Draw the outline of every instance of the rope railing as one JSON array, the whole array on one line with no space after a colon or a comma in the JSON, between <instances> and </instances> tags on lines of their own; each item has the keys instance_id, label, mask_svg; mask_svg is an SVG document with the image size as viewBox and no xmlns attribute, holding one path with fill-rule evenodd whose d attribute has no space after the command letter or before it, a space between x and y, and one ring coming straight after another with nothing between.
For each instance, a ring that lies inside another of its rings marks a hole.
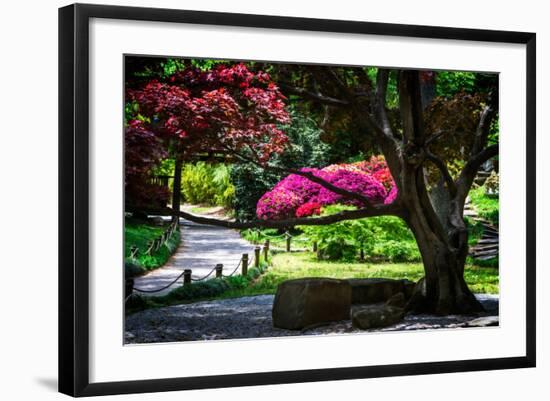
<instances>
[{"instance_id":1,"label":"rope railing","mask_svg":"<svg viewBox=\"0 0 550 401\"><path fill-rule=\"evenodd\" d=\"M154 293L162 291L170 287L174 284L182 277L186 274L186 270L184 270L184 271L168 284L160 288L152 290L146 289L142 289L134 287L133 288L135 291L143 293Z\"/></svg>"},{"instance_id":2,"label":"rope railing","mask_svg":"<svg viewBox=\"0 0 550 401\"><path fill-rule=\"evenodd\" d=\"M166 244L176 230L178 229L179 223L176 219L176 221L170 223L169 227L158 237L153 240L149 241L147 245L147 249L142 253L145 255L152 255L150 254L157 251L163 246L169 246ZM132 245L130 252L130 258L136 258L141 251L138 247Z\"/></svg>"},{"instance_id":3,"label":"rope railing","mask_svg":"<svg viewBox=\"0 0 550 401\"><path fill-rule=\"evenodd\" d=\"M278 235L270 235L262 232L258 229L255 230L259 240L255 240L254 242L255 244L263 239L267 239L269 242L269 239L275 240L274 242L280 243L280 241L284 238L286 243L284 248L280 248L274 247L273 250L290 252L292 251L297 252L301 252L309 250L304 247L292 250L292 238L299 238L299 244L303 246L303 242L308 242L312 240L308 237L296 236L292 235L288 230L283 233ZM317 245L316 240L312 242L313 251L316 252L317 250Z\"/></svg>"},{"instance_id":4,"label":"rope railing","mask_svg":"<svg viewBox=\"0 0 550 401\"><path fill-rule=\"evenodd\" d=\"M216 271L216 278L230 277L236 274L240 266L242 275L248 275L248 266L260 267L261 254L263 250L264 259L267 261L269 249L269 240L266 240L265 245L255 247L253 255L250 259L248 253L243 253L239 261L230 274L223 274L223 264L218 264L205 275L199 278L192 278L192 269L186 269L169 283L159 288L153 289L138 288L133 286L133 279L129 279L132 281L127 281L130 285L131 293L125 298L125 302L136 292L150 294L157 293L167 289L173 285L183 277L183 284L188 285L194 282L198 282L203 281L210 277Z\"/></svg>"},{"instance_id":5,"label":"rope railing","mask_svg":"<svg viewBox=\"0 0 550 401\"><path fill-rule=\"evenodd\" d=\"M243 260L242 256L241 258L236 266L232 272L228 275L223 275L223 277L230 277L234 275L237 271L241 265Z\"/></svg>"},{"instance_id":6,"label":"rope railing","mask_svg":"<svg viewBox=\"0 0 550 401\"><path fill-rule=\"evenodd\" d=\"M191 281L198 282L198 281L202 281L209 277L215 270L216 272L216 265L209 273L204 276L200 278L192 278L191 276Z\"/></svg>"}]
</instances>

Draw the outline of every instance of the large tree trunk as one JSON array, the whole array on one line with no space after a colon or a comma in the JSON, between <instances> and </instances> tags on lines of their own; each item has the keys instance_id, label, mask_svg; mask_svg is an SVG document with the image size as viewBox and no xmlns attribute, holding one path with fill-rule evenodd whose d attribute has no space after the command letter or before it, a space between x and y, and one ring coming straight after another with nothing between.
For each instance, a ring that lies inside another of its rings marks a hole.
<instances>
[{"instance_id":1,"label":"large tree trunk","mask_svg":"<svg viewBox=\"0 0 550 401\"><path fill-rule=\"evenodd\" d=\"M173 214L172 221L176 221L179 219L179 215L181 200L181 177L183 162L181 156L176 156L175 160L174 177L173 187L172 202L172 208L174 212Z\"/></svg>"},{"instance_id":2,"label":"large tree trunk","mask_svg":"<svg viewBox=\"0 0 550 401\"><path fill-rule=\"evenodd\" d=\"M442 240L439 234L430 228L426 218L418 213L413 212L408 217L408 224L415 236L422 258L425 271L425 276L408 305L409 310L419 313L434 313L443 315L452 314L465 314L483 311L483 307L475 297L467 285L464 278L464 268L468 249L467 240L468 236L464 228L451 228L446 239Z\"/></svg>"}]
</instances>

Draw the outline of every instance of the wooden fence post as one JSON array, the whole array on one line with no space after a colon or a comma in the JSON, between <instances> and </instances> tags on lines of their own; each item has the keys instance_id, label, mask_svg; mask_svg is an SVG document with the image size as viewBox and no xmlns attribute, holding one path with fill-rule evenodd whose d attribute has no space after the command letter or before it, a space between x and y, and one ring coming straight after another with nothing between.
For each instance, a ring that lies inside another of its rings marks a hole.
<instances>
[{"instance_id":1,"label":"wooden fence post","mask_svg":"<svg viewBox=\"0 0 550 401\"><path fill-rule=\"evenodd\" d=\"M241 273L243 276L246 276L248 272L248 254L244 253L246 254L242 254L242 258Z\"/></svg>"},{"instance_id":2,"label":"wooden fence post","mask_svg":"<svg viewBox=\"0 0 550 401\"><path fill-rule=\"evenodd\" d=\"M153 251L154 243L154 241L150 240L149 242L148 240L146 254L149 255L151 255Z\"/></svg>"},{"instance_id":3,"label":"wooden fence post","mask_svg":"<svg viewBox=\"0 0 550 401\"><path fill-rule=\"evenodd\" d=\"M216 272L216 278L221 278L222 276L223 268L223 264L218 264L215 266Z\"/></svg>"},{"instance_id":4,"label":"wooden fence post","mask_svg":"<svg viewBox=\"0 0 550 401\"><path fill-rule=\"evenodd\" d=\"M291 236L289 232L286 232L286 251L289 252L291 251Z\"/></svg>"},{"instance_id":5,"label":"wooden fence post","mask_svg":"<svg viewBox=\"0 0 550 401\"><path fill-rule=\"evenodd\" d=\"M318 247L317 242L318 241L314 241L313 244L313 252L317 252Z\"/></svg>"},{"instance_id":6,"label":"wooden fence post","mask_svg":"<svg viewBox=\"0 0 550 401\"><path fill-rule=\"evenodd\" d=\"M139 250L139 248L135 246L131 246L130 251L130 256L131 258L135 258Z\"/></svg>"},{"instance_id":7,"label":"wooden fence post","mask_svg":"<svg viewBox=\"0 0 550 401\"><path fill-rule=\"evenodd\" d=\"M184 272L183 279L184 277L183 284L185 285L189 285L191 284L191 280L192 270L190 269L185 269Z\"/></svg>"},{"instance_id":8,"label":"wooden fence post","mask_svg":"<svg viewBox=\"0 0 550 401\"><path fill-rule=\"evenodd\" d=\"M255 267L258 268L259 268L260 264L260 254L261 248L258 246L256 246L254 252L255 250Z\"/></svg>"},{"instance_id":9,"label":"wooden fence post","mask_svg":"<svg viewBox=\"0 0 550 401\"><path fill-rule=\"evenodd\" d=\"M267 264L268 260L269 250L270 243L269 239L266 239L264 245L264 260Z\"/></svg>"}]
</instances>

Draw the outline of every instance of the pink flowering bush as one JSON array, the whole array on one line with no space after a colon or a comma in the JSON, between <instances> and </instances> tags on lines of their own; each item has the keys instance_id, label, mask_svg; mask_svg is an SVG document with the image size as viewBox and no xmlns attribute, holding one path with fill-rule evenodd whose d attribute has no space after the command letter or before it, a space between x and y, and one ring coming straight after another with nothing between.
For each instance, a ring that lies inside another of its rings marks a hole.
<instances>
[{"instance_id":1,"label":"pink flowering bush","mask_svg":"<svg viewBox=\"0 0 550 401\"><path fill-rule=\"evenodd\" d=\"M373 203L382 203L386 196L386 191L383 185L372 176L362 173L344 170L338 170L328 176L328 181L339 188L352 192L361 194L366 197ZM313 199L323 205L342 204L362 206L361 202L357 200L351 200L339 194L333 192L324 187L320 187L319 194Z\"/></svg>"},{"instance_id":2,"label":"pink flowering bush","mask_svg":"<svg viewBox=\"0 0 550 401\"><path fill-rule=\"evenodd\" d=\"M262 219L282 219L296 216L301 217L309 216L320 213L323 206L339 204L362 206L360 201L347 198L328 189L300 175L291 174L275 185L272 190L264 194L257 203L257 216ZM323 169L304 168L300 171L309 172L342 189L361 194L366 197L374 204L391 203L396 198L397 192L394 188L394 182L383 158L373 157L368 161L349 164L331 165ZM392 199L387 202L388 194L392 194Z\"/></svg>"},{"instance_id":3,"label":"pink flowering bush","mask_svg":"<svg viewBox=\"0 0 550 401\"><path fill-rule=\"evenodd\" d=\"M273 190L264 194L258 201L256 212L258 217L265 220L281 219L285 218L294 217L295 211L300 205L302 203L300 197L294 193L281 190L277 191Z\"/></svg>"},{"instance_id":4,"label":"pink flowering bush","mask_svg":"<svg viewBox=\"0 0 550 401\"><path fill-rule=\"evenodd\" d=\"M398 194L398 190L396 186L394 186L389 192L385 200L384 199L384 204L390 204L394 202L397 197Z\"/></svg>"}]
</instances>

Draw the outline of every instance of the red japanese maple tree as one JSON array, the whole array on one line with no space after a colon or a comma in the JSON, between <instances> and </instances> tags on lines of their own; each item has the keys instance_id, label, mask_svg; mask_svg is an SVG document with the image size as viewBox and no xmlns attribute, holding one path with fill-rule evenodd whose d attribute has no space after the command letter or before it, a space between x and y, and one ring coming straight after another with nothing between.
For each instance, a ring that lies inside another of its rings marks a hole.
<instances>
[{"instance_id":1,"label":"red japanese maple tree","mask_svg":"<svg viewBox=\"0 0 550 401\"><path fill-rule=\"evenodd\" d=\"M143 195L135 192L148 192L152 188L147 188L149 171L159 160L161 149L170 152L176 161L172 204L179 210L181 164L186 158L198 153L215 151L220 152L246 154L259 162L266 162L272 154L282 152L287 142L287 137L277 124L289 123L289 116L285 108L284 97L267 73L250 71L244 64L226 65L221 64L206 72L194 67L189 67L175 73L162 81L154 79L137 88L127 89L127 101L137 105L140 118L130 120L126 127L126 185L128 198L144 200ZM140 160L132 158L133 149L139 150Z\"/></svg>"}]
</instances>

